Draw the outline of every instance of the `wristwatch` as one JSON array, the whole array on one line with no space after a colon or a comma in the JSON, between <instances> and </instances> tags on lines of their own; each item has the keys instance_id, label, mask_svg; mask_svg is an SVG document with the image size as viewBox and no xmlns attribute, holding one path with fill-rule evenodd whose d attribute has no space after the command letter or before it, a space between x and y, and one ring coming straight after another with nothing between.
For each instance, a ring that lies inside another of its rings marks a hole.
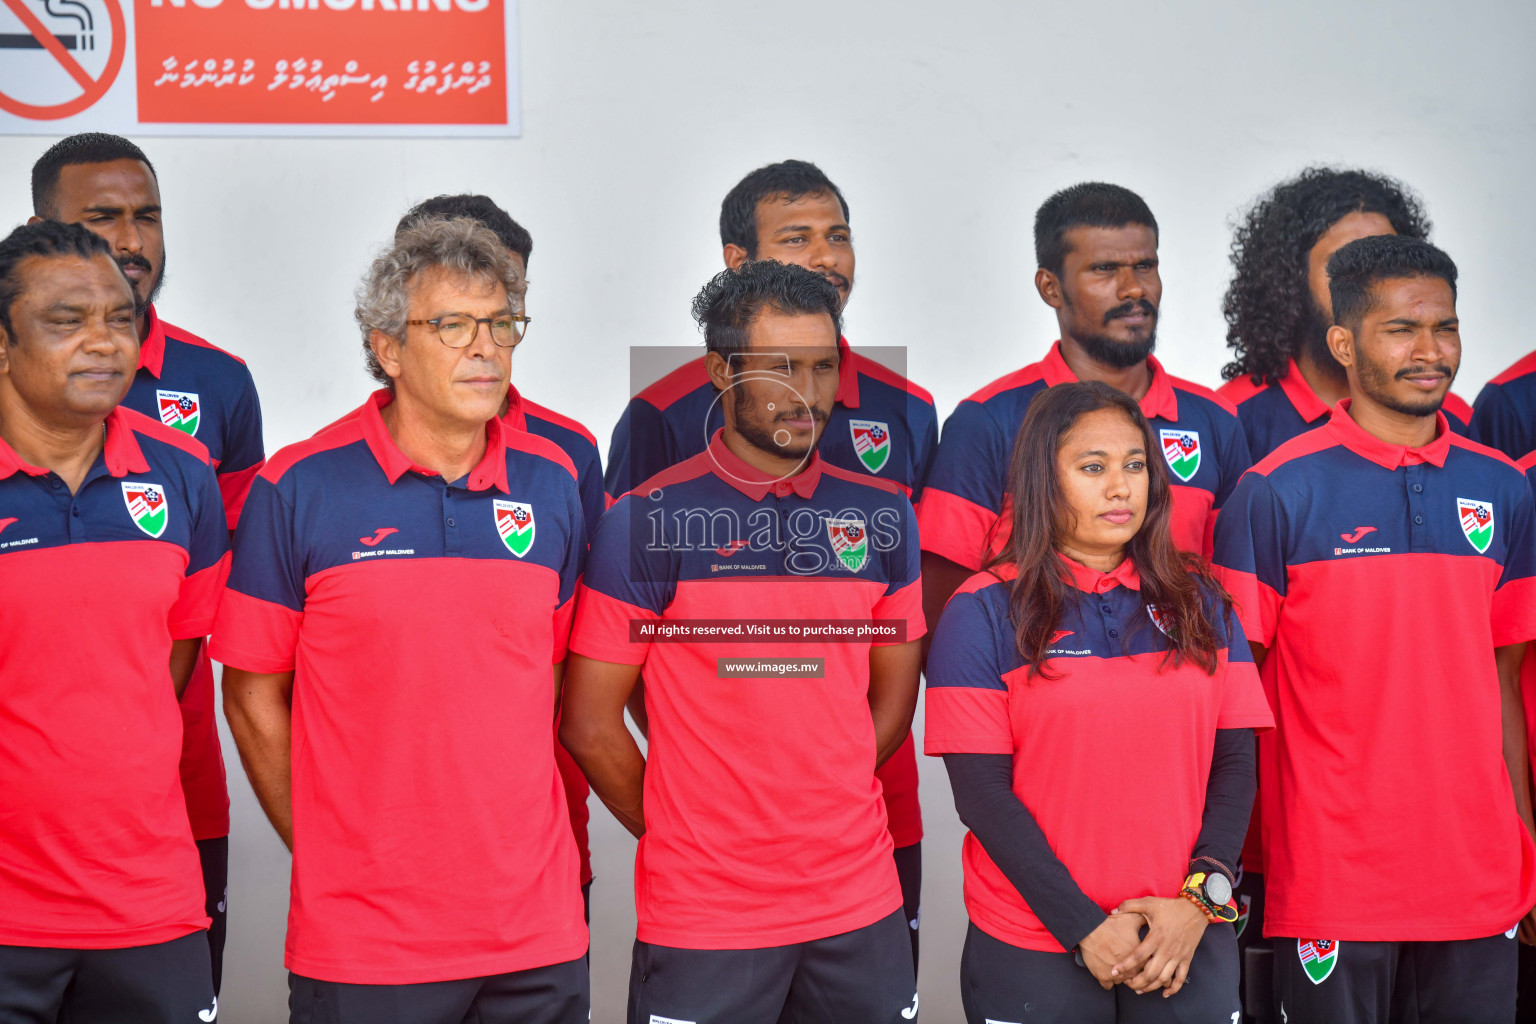
<instances>
[{"instance_id":1,"label":"wristwatch","mask_svg":"<svg viewBox=\"0 0 1536 1024\"><path fill-rule=\"evenodd\" d=\"M1193 902L1212 923L1234 923L1238 917L1238 909L1233 898L1233 891L1230 879L1222 872L1194 872L1187 877L1179 895Z\"/></svg>"}]
</instances>

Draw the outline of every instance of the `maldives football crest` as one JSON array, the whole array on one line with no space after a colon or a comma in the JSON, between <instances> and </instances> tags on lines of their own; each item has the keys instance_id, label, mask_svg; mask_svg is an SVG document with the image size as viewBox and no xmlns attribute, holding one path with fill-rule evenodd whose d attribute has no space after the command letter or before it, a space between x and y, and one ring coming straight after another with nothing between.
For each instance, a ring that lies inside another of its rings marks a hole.
<instances>
[{"instance_id":1,"label":"maldives football crest","mask_svg":"<svg viewBox=\"0 0 1536 1024\"><path fill-rule=\"evenodd\" d=\"M1315 984L1319 984L1329 977L1336 967L1339 949L1339 942L1335 940L1311 940L1297 939L1298 957L1309 979Z\"/></svg>"},{"instance_id":2,"label":"maldives football crest","mask_svg":"<svg viewBox=\"0 0 1536 1024\"><path fill-rule=\"evenodd\" d=\"M1190 481L1197 472L1201 462L1201 446L1198 433L1194 431L1172 429L1161 429L1159 433L1165 458L1171 470L1178 479L1184 482Z\"/></svg>"},{"instance_id":3,"label":"maldives football crest","mask_svg":"<svg viewBox=\"0 0 1536 1024\"><path fill-rule=\"evenodd\" d=\"M168 521L168 508L164 488L158 484L123 482L121 486L128 512L135 525L151 538L159 538L165 531Z\"/></svg>"},{"instance_id":4,"label":"maldives football crest","mask_svg":"<svg viewBox=\"0 0 1536 1024\"><path fill-rule=\"evenodd\" d=\"M533 510L530 504L497 499L493 501L495 522L499 536L508 550L517 557L523 558L531 548L535 534L535 523Z\"/></svg>"},{"instance_id":5,"label":"maldives football crest","mask_svg":"<svg viewBox=\"0 0 1536 1024\"><path fill-rule=\"evenodd\" d=\"M851 572L859 572L867 562L868 552L868 540L864 521L860 519L829 519L826 524L833 550L841 564Z\"/></svg>"},{"instance_id":6,"label":"maldives football crest","mask_svg":"<svg viewBox=\"0 0 1536 1024\"><path fill-rule=\"evenodd\" d=\"M1235 937L1240 938L1249 923L1251 908L1251 896L1238 896L1238 917L1235 923Z\"/></svg>"},{"instance_id":7,"label":"maldives football crest","mask_svg":"<svg viewBox=\"0 0 1536 1024\"><path fill-rule=\"evenodd\" d=\"M1495 527L1495 519L1493 507L1490 502L1474 499L1456 498L1461 527L1470 544L1480 553L1485 553L1491 544Z\"/></svg>"},{"instance_id":8,"label":"maldives football crest","mask_svg":"<svg viewBox=\"0 0 1536 1024\"><path fill-rule=\"evenodd\" d=\"M157 390L157 406L162 423L192 436L196 435L200 420L200 401L199 394Z\"/></svg>"},{"instance_id":9,"label":"maldives football crest","mask_svg":"<svg viewBox=\"0 0 1536 1024\"><path fill-rule=\"evenodd\" d=\"M1173 639L1171 618L1154 605L1148 603L1146 610L1151 620L1160 632Z\"/></svg>"},{"instance_id":10,"label":"maldives football crest","mask_svg":"<svg viewBox=\"0 0 1536 1024\"><path fill-rule=\"evenodd\" d=\"M860 460L870 473L877 473L886 465L891 452L891 448L888 424L884 422L859 420L850 420L850 430L854 449Z\"/></svg>"}]
</instances>

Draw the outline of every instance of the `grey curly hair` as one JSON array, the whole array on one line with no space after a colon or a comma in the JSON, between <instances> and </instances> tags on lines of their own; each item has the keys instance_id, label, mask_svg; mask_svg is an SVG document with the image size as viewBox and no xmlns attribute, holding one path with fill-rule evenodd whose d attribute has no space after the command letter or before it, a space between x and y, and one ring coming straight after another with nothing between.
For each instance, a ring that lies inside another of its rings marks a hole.
<instances>
[{"instance_id":1,"label":"grey curly hair","mask_svg":"<svg viewBox=\"0 0 1536 1024\"><path fill-rule=\"evenodd\" d=\"M375 331L403 341L410 302L410 285L420 274L434 269L475 280L495 280L506 290L511 310L521 312L527 283L514 260L493 232L471 218L427 218L398 233L392 245L375 258L357 292L354 317L360 327L367 371L379 383L392 386L391 378L385 373L370 345L371 332Z\"/></svg>"}]
</instances>

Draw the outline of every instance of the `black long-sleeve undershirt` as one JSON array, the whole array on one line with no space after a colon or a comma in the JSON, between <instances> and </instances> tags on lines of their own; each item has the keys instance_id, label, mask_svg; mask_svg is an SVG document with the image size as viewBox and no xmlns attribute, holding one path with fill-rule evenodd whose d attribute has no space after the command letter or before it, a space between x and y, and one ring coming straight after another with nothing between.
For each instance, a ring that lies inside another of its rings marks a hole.
<instances>
[{"instance_id":1,"label":"black long-sleeve undershirt","mask_svg":"<svg viewBox=\"0 0 1536 1024\"><path fill-rule=\"evenodd\" d=\"M958 815L1045 927L1065 949L1073 949L1106 918L1105 913L1086 896L1050 846L1033 815L1012 790L1012 756L1007 754L952 754L944 754ZM1247 830L1256 784L1254 744L1251 729L1217 730L1200 834L1191 857L1210 857L1229 867L1236 863Z\"/></svg>"}]
</instances>

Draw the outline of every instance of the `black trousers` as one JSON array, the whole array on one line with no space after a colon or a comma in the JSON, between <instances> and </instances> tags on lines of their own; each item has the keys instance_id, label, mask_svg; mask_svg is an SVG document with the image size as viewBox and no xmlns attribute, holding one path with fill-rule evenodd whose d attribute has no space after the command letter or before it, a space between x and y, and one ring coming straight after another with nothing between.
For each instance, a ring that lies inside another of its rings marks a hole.
<instances>
[{"instance_id":1,"label":"black trousers","mask_svg":"<svg viewBox=\"0 0 1536 1024\"><path fill-rule=\"evenodd\" d=\"M587 956L574 961L487 977L402 985L364 985L321 981L289 973L290 1024L587 1024L591 1010Z\"/></svg>"},{"instance_id":2,"label":"black trousers","mask_svg":"<svg viewBox=\"0 0 1536 1024\"><path fill-rule=\"evenodd\" d=\"M227 930L228 837L196 841L196 845L200 856L205 894L205 911L212 920L206 937L209 945L214 994L218 994L221 988L223 959Z\"/></svg>"},{"instance_id":3,"label":"black trousers","mask_svg":"<svg viewBox=\"0 0 1536 1024\"><path fill-rule=\"evenodd\" d=\"M1249 989L1257 989L1260 995L1270 989L1272 971L1264 960L1256 961L1265 967L1266 976L1256 980L1248 978L1250 958L1246 955L1250 949L1270 949L1269 941L1263 937L1265 890L1263 875L1246 871L1239 860L1237 884L1234 888L1234 897L1238 904L1240 917L1234 926L1238 943L1241 973L1240 992L1245 1010L1250 1006ZM1264 1020L1279 1024L1278 1008L1271 1002L1265 1009L1268 1015Z\"/></svg>"},{"instance_id":4,"label":"black trousers","mask_svg":"<svg viewBox=\"0 0 1536 1024\"><path fill-rule=\"evenodd\" d=\"M1293 1024L1514 1024L1519 940L1503 933L1483 939L1439 942L1324 942L1273 937L1276 995L1280 1009L1277 1019Z\"/></svg>"},{"instance_id":5,"label":"black trousers","mask_svg":"<svg viewBox=\"0 0 1536 1024\"><path fill-rule=\"evenodd\" d=\"M1236 1024L1241 1018L1238 990L1238 954L1233 928L1221 924L1208 927L1192 959L1186 983L1178 993L1166 999L1160 991L1139 995L1121 984L1106 992L1073 954L1027 950L1000 941L970 924L961 963L962 1001L969 1024Z\"/></svg>"},{"instance_id":6,"label":"black trousers","mask_svg":"<svg viewBox=\"0 0 1536 1024\"><path fill-rule=\"evenodd\" d=\"M895 848L894 854L903 900L903 913L909 927L914 974L917 970L919 961L919 935L921 910L922 856L921 843Z\"/></svg>"},{"instance_id":7,"label":"black trousers","mask_svg":"<svg viewBox=\"0 0 1536 1024\"><path fill-rule=\"evenodd\" d=\"M917 1019L918 1002L910 952L909 927L902 911L898 910L867 927L806 943L755 949L699 950L635 943L630 981L628 1024L867 1024L899 1024Z\"/></svg>"},{"instance_id":8,"label":"black trousers","mask_svg":"<svg viewBox=\"0 0 1536 1024\"><path fill-rule=\"evenodd\" d=\"M0 1024L193 1024L214 1021L218 1003L211 986L207 939L201 930L164 943L115 949L76 949L0 946Z\"/></svg>"}]
</instances>

